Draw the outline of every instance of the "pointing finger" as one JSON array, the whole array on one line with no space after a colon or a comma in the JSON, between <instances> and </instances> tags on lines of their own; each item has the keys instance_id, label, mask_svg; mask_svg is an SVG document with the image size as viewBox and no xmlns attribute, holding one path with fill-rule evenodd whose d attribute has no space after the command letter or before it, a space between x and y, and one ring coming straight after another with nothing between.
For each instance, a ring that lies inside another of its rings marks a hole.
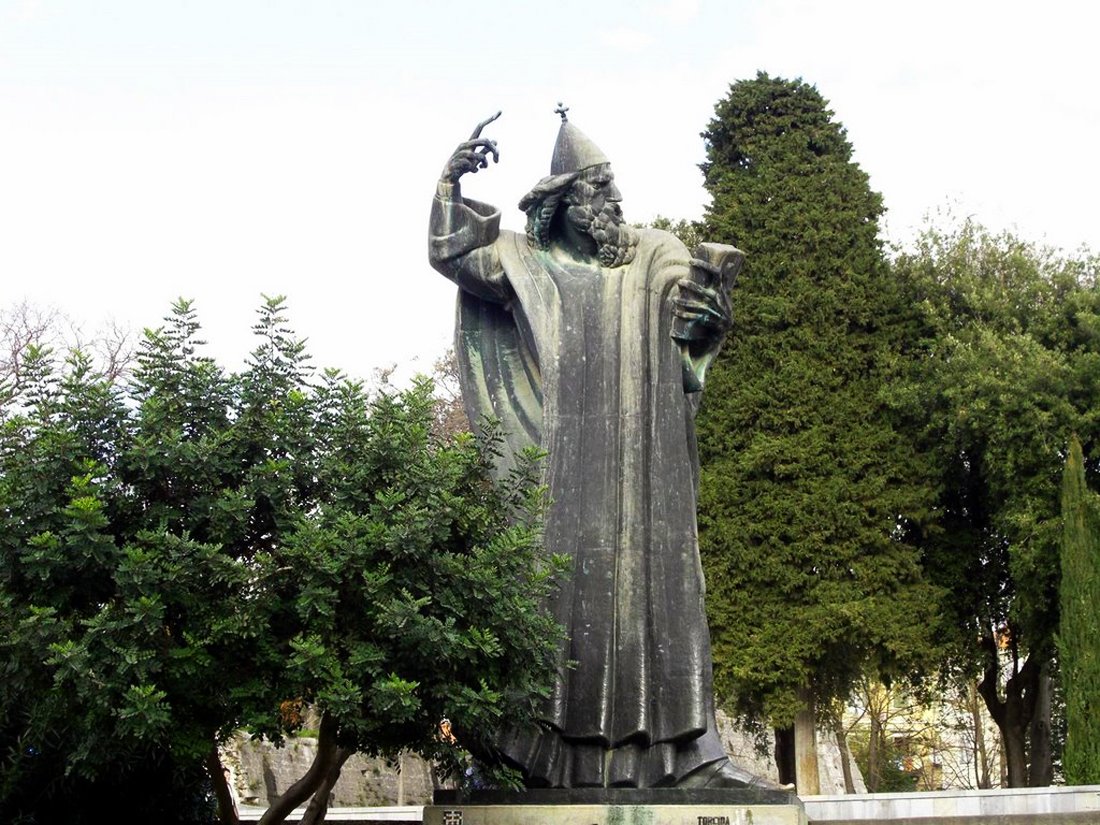
<instances>
[{"instance_id":1,"label":"pointing finger","mask_svg":"<svg viewBox=\"0 0 1100 825\"><path fill-rule=\"evenodd\" d=\"M480 122L473 131L470 138L471 141L476 139L480 136L481 132L485 126L499 118L503 112L498 110L495 114Z\"/></svg>"}]
</instances>

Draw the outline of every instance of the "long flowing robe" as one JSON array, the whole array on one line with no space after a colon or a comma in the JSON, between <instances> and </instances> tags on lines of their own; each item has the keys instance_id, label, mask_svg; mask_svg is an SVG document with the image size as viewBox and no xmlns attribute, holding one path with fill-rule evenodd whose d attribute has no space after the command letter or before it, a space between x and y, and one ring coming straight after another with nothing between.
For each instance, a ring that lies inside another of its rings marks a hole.
<instances>
[{"instance_id":1,"label":"long flowing robe","mask_svg":"<svg viewBox=\"0 0 1100 825\"><path fill-rule=\"evenodd\" d=\"M667 231L643 230L632 263L615 268L579 263L530 246L525 235L499 230L499 212L485 204L463 199L442 183L433 206L429 246L431 265L460 285L456 347L467 409L474 423L487 413L501 421L508 445L499 472L508 471L508 453L534 443L548 452L546 479L552 503L544 526L547 548L573 556L573 574L550 607L570 635L564 655L577 666L564 670L544 710L545 732L514 734L499 746L524 771L529 786L667 786L694 768L724 757L714 726L709 637L703 607L704 586L696 535L697 460L693 421L698 395L684 392L684 353L671 336L671 298L678 280L689 276L688 249Z\"/></svg>"}]
</instances>

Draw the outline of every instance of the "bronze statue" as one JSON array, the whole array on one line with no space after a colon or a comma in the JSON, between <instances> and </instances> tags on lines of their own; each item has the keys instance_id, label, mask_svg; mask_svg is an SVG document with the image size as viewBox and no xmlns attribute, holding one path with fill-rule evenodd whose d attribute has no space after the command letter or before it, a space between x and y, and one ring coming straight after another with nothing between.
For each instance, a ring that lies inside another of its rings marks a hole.
<instances>
[{"instance_id":1,"label":"bronze statue","mask_svg":"<svg viewBox=\"0 0 1100 825\"><path fill-rule=\"evenodd\" d=\"M729 292L744 256L733 247L703 243L694 255L668 231L634 228L623 221L618 187L606 156L566 118L559 104L562 119L549 174L519 202L527 217L526 234L499 230L499 210L461 196L459 178L500 159L496 144L480 134L500 113L481 123L448 160L438 185L431 215L429 248L432 266L460 286L456 353L471 422L489 414L502 422L510 452L534 443L548 452L545 480L552 500L544 531L548 548L573 556L573 576L550 607L570 635L564 655L577 666L564 670L545 709L542 731L513 733L498 748L523 773L528 787L746 787L758 779L730 764L715 728L710 652L696 530L697 460L693 420L708 367L731 324ZM507 457L497 471L508 472Z\"/></svg>"}]
</instances>

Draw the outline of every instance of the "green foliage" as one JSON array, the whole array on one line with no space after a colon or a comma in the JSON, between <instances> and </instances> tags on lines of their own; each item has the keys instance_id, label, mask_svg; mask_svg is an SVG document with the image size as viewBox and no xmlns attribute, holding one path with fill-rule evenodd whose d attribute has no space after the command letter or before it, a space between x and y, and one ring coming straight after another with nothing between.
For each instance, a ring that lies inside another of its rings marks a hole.
<instances>
[{"instance_id":1,"label":"green foliage","mask_svg":"<svg viewBox=\"0 0 1100 825\"><path fill-rule=\"evenodd\" d=\"M1063 768L1067 784L1091 785L1100 783L1100 652L1097 647L1100 636L1100 507L1100 497L1088 490L1085 479L1085 465L1080 443L1075 436L1071 441L1064 472L1061 502L1063 529L1061 561L1060 624L1057 642L1065 697L1066 735Z\"/></svg>"},{"instance_id":2,"label":"green foliage","mask_svg":"<svg viewBox=\"0 0 1100 825\"><path fill-rule=\"evenodd\" d=\"M733 84L706 131L705 185L713 200L705 220L705 238L737 245L748 256L733 296L735 326L710 373L698 421L701 464L700 538L708 584L708 605L719 698L779 725L789 724L799 704L798 690L811 685L819 704L844 695L864 665L885 673L909 671L926 657L936 595L923 579L909 529L927 517L931 500L925 464L903 432L890 388L902 370L911 314L889 273L877 236L881 200L851 157L852 147L819 93L811 85L762 75Z\"/></svg>"},{"instance_id":3,"label":"green foliage","mask_svg":"<svg viewBox=\"0 0 1100 825\"><path fill-rule=\"evenodd\" d=\"M933 569L942 571L945 586L951 587L955 618L967 634L1014 627L1017 641L1047 649L1057 616L1058 547L1060 542L1059 485L1068 435L1076 429L1091 440L1096 432L1096 381L1100 374L1100 298L1093 281L1095 262L1062 258L1007 234L996 236L970 220L950 232L929 228L913 253L900 256L895 268L921 312L920 371L910 390L913 409L923 411L924 447L935 456L940 482L937 522L925 546Z\"/></svg>"},{"instance_id":4,"label":"green foliage","mask_svg":"<svg viewBox=\"0 0 1100 825\"><path fill-rule=\"evenodd\" d=\"M292 630L291 676L301 681L300 695L338 718L341 744L389 756L408 746L426 754L442 755L448 748L438 737L438 721L448 717L465 747L485 755L493 732L503 724L532 723L536 697L545 695L553 676L560 629L538 607L565 568L565 559L546 557L540 547L540 519L545 501L537 481L539 456L522 456L515 475L502 487L488 483L489 460L501 441L494 435L481 443L468 433L442 437L433 433L434 400L430 383L424 381L400 396L382 395L368 405L359 386L330 375L317 395L326 411L320 436L342 447L325 455L317 468L322 497L319 507L279 548L259 558L281 607L273 620Z\"/></svg>"},{"instance_id":5,"label":"green foliage","mask_svg":"<svg viewBox=\"0 0 1100 825\"><path fill-rule=\"evenodd\" d=\"M1059 493L1065 446L1072 432L1079 432L1087 445L1096 444L1100 385L1100 293L1096 286L1097 260L1087 256L1065 257L1007 234L995 235L969 219L946 231L930 226L912 251L899 256L893 269L917 311L911 379L898 388L899 402L910 409L917 444L934 463L936 491L935 517L919 537L926 571L944 590L945 639L950 670L980 677L988 708L1006 737L1010 784L1026 783L1025 733L1040 686L1040 672L1050 667L1058 618L1059 551L1062 534Z\"/></svg>"},{"instance_id":6,"label":"green foliage","mask_svg":"<svg viewBox=\"0 0 1100 825\"><path fill-rule=\"evenodd\" d=\"M705 239L703 235L703 225L699 222L691 222L681 219L675 222L665 216L657 216L650 226L657 229L668 231L677 237L690 251L694 251L697 245Z\"/></svg>"},{"instance_id":7,"label":"green foliage","mask_svg":"<svg viewBox=\"0 0 1100 825\"><path fill-rule=\"evenodd\" d=\"M437 735L440 718L449 717L466 747L480 752L497 727L529 723L553 676L561 630L537 608L565 567L562 559L545 557L538 542L543 500L535 454L524 457L509 484L494 485L487 470L500 439L433 433L435 402L427 381L405 392L368 397L362 386L331 371L315 382L303 347L286 325L282 298L266 299L254 329L260 342L242 373L229 375L200 353L199 325L191 303L179 301L163 327L146 331L131 385L123 388L99 374L79 352L57 373L47 352L31 349L23 361L22 388L3 407L0 428L0 812L45 821L83 822L109 799L124 795L130 812L153 821L205 821L214 816L203 761L223 739L241 726L278 741L301 722L283 712L288 703L312 702L335 727L340 745L387 755L407 747L431 755L459 758Z\"/></svg>"},{"instance_id":8,"label":"green foliage","mask_svg":"<svg viewBox=\"0 0 1100 825\"><path fill-rule=\"evenodd\" d=\"M864 777L877 776L878 783L873 793L905 793L917 790L918 776L915 772L906 770L906 755L897 745L892 737L883 737L877 748L871 747L870 738L873 734L868 728L859 728L851 733L847 740L851 755Z\"/></svg>"}]
</instances>

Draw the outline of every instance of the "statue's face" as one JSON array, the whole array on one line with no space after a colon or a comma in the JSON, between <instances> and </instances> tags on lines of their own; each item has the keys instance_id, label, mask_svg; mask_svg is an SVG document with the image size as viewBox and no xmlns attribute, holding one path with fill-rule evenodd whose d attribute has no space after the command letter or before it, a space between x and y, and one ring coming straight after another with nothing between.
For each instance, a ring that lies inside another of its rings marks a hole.
<instances>
[{"instance_id":1,"label":"statue's face","mask_svg":"<svg viewBox=\"0 0 1100 825\"><path fill-rule=\"evenodd\" d=\"M589 187L574 185L578 205L584 205L590 207L591 211L597 214L603 212L609 203L617 204L621 202L622 196L615 182L614 174L610 164L602 164L585 170L578 180L587 183ZM619 210L608 210L621 214Z\"/></svg>"},{"instance_id":2,"label":"statue's face","mask_svg":"<svg viewBox=\"0 0 1100 825\"><path fill-rule=\"evenodd\" d=\"M583 171L563 200L568 206L568 216L575 227L590 234L593 223L597 226L618 225L623 222L622 212L620 206L621 194L615 182L613 173L609 164L602 164Z\"/></svg>"},{"instance_id":3,"label":"statue's face","mask_svg":"<svg viewBox=\"0 0 1100 825\"><path fill-rule=\"evenodd\" d=\"M566 217L575 229L590 236L596 243L599 259L604 266L617 266L632 260L636 238L632 228L625 224L620 206L621 196L609 164L603 164L584 170L563 200L566 205Z\"/></svg>"}]
</instances>

